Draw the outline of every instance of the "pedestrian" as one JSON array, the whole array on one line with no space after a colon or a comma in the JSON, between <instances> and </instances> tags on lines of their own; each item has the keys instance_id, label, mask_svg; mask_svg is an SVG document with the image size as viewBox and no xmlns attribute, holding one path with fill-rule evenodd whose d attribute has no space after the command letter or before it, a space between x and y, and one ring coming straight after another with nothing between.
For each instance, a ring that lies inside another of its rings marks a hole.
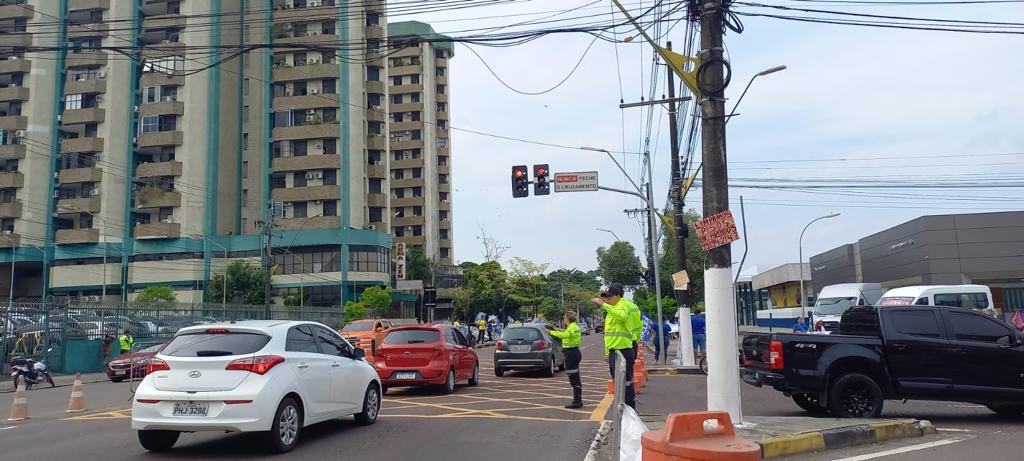
<instances>
[{"instance_id":1,"label":"pedestrian","mask_svg":"<svg viewBox=\"0 0 1024 461\"><path fill-rule=\"evenodd\" d=\"M487 340L489 341L493 341L493 336L494 322L492 321L488 321L486 326L486 330Z\"/></svg>"},{"instance_id":2,"label":"pedestrian","mask_svg":"<svg viewBox=\"0 0 1024 461\"><path fill-rule=\"evenodd\" d=\"M796 322L793 326L793 333L808 333L808 326L805 322L804 316L797 316Z\"/></svg>"},{"instance_id":3,"label":"pedestrian","mask_svg":"<svg viewBox=\"0 0 1024 461\"><path fill-rule=\"evenodd\" d=\"M125 329L123 334L119 337L120 351L121 354L129 353L134 345L134 339L128 329Z\"/></svg>"},{"instance_id":4,"label":"pedestrian","mask_svg":"<svg viewBox=\"0 0 1024 461\"><path fill-rule=\"evenodd\" d=\"M698 362L706 355L706 322L702 312L697 309L691 319L691 327L693 347L695 356Z\"/></svg>"},{"instance_id":5,"label":"pedestrian","mask_svg":"<svg viewBox=\"0 0 1024 461\"><path fill-rule=\"evenodd\" d=\"M660 364L660 352L663 351L667 362L667 359L670 342L671 327L667 321L666 321L661 324L660 329L662 333L663 341L659 342L658 329L657 327L654 329L652 339L655 345L655 362Z\"/></svg>"},{"instance_id":6,"label":"pedestrian","mask_svg":"<svg viewBox=\"0 0 1024 461\"><path fill-rule=\"evenodd\" d=\"M461 329L461 322L457 319L455 319L453 325L453 327L457 329Z\"/></svg>"},{"instance_id":7,"label":"pedestrian","mask_svg":"<svg viewBox=\"0 0 1024 461\"><path fill-rule=\"evenodd\" d=\"M102 360L105 365L110 357L110 355L112 348L112 344L115 338L110 334L104 334L101 347Z\"/></svg>"},{"instance_id":8,"label":"pedestrian","mask_svg":"<svg viewBox=\"0 0 1024 461\"><path fill-rule=\"evenodd\" d=\"M624 288L622 284L613 283L598 297L591 300L605 311L604 326L604 352L609 364L609 370L614 380L615 374L616 361L614 352L621 353L625 361L624 397L625 395L625 404L635 409L635 391L633 381L633 370L636 357L636 346L638 338L636 331L630 327L630 307L637 307L633 303L623 298Z\"/></svg>"},{"instance_id":9,"label":"pedestrian","mask_svg":"<svg viewBox=\"0 0 1024 461\"><path fill-rule=\"evenodd\" d=\"M478 333L478 337L477 342L480 343L484 342L486 329L486 322L482 317L477 320Z\"/></svg>"},{"instance_id":10,"label":"pedestrian","mask_svg":"<svg viewBox=\"0 0 1024 461\"><path fill-rule=\"evenodd\" d=\"M582 355L579 348L581 343L581 331L576 323L577 317L574 312L566 312L563 318L566 328L560 331L549 325L544 326L550 330L550 334L562 341L562 347L564 352L566 373L573 391L573 401L563 407L565 408L576 409L583 407L582 395L582 385L579 367L582 359Z\"/></svg>"}]
</instances>

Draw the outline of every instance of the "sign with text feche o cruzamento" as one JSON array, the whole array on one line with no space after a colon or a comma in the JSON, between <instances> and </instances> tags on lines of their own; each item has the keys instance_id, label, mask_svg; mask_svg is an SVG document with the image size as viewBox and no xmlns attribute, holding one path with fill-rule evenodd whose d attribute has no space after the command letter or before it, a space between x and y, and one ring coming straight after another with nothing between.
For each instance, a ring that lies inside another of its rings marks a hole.
<instances>
[{"instance_id":1,"label":"sign with text feche o cruzamento","mask_svg":"<svg viewBox=\"0 0 1024 461\"><path fill-rule=\"evenodd\" d=\"M555 185L554 192L569 192L594 191L598 190L598 171L590 171L588 172L577 172L555 173L554 178Z\"/></svg>"}]
</instances>

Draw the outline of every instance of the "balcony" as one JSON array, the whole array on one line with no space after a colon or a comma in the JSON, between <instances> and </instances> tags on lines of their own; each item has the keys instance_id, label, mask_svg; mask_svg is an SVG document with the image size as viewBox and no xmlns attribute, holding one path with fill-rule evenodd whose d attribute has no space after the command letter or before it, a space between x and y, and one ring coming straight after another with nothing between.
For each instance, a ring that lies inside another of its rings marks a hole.
<instances>
[{"instance_id":1,"label":"balcony","mask_svg":"<svg viewBox=\"0 0 1024 461\"><path fill-rule=\"evenodd\" d=\"M441 192L446 192L450 193L451 192L451 188L449 183L439 183L438 186L438 191Z\"/></svg>"},{"instance_id":2,"label":"balcony","mask_svg":"<svg viewBox=\"0 0 1024 461\"><path fill-rule=\"evenodd\" d=\"M66 82L64 90L65 94L87 94L106 93L107 80L103 79L86 79L88 80L70 81Z\"/></svg>"},{"instance_id":3,"label":"balcony","mask_svg":"<svg viewBox=\"0 0 1024 461\"><path fill-rule=\"evenodd\" d=\"M364 0L363 3L365 9L369 11L373 11L381 13L385 12L386 8L386 0Z\"/></svg>"},{"instance_id":4,"label":"balcony","mask_svg":"<svg viewBox=\"0 0 1024 461\"><path fill-rule=\"evenodd\" d=\"M310 229L337 228L340 226L340 218L336 216L314 216L307 218L296 218L276 219L274 223L276 228L287 230Z\"/></svg>"},{"instance_id":5,"label":"balcony","mask_svg":"<svg viewBox=\"0 0 1024 461\"><path fill-rule=\"evenodd\" d=\"M4 60L0 60L0 74L15 73L27 73L31 71L31 67L32 61L23 58L13 59L9 58Z\"/></svg>"},{"instance_id":6,"label":"balcony","mask_svg":"<svg viewBox=\"0 0 1024 461\"><path fill-rule=\"evenodd\" d=\"M59 171L58 180L60 184L91 183L100 182L102 179L102 169L93 167L88 167L84 168L66 168Z\"/></svg>"},{"instance_id":7,"label":"balcony","mask_svg":"<svg viewBox=\"0 0 1024 461\"><path fill-rule=\"evenodd\" d=\"M297 110L323 108L337 108L340 104L339 95L335 94L319 94L314 94L290 96L281 96L273 98L272 107L273 111Z\"/></svg>"},{"instance_id":8,"label":"balcony","mask_svg":"<svg viewBox=\"0 0 1024 461\"><path fill-rule=\"evenodd\" d=\"M13 116L0 116L0 130L23 130L27 129L27 117L15 115Z\"/></svg>"},{"instance_id":9,"label":"balcony","mask_svg":"<svg viewBox=\"0 0 1024 461\"><path fill-rule=\"evenodd\" d=\"M401 188L420 187L424 187L424 178L414 178L408 177L401 179L392 179L390 184L392 188Z\"/></svg>"},{"instance_id":10,"label":"balcony","mask_svg":"<svg viewBox=\"0 0 1024 461\"><path fill-rule=\"evenodd\" d=\"M382 193L367 193L367 206L372 207L387 207L387 195Z\"/></svg>"},{"instance_id":11,"label":"balcony","mask_svg":"<svg viewBox=\"0 0 1024 461\"><path fill-rule=\"evenodd\" d=\"M391 217L391 225L395 227L414 226L419 225L423 225L425 221L423 216L406 216L402 217Z\"/></svg>"},{"instance_id":12,"label":"balcony","mask_svg":"<svg viewBox=\"0 0 1024 461\"><path fill-rule=\"evenodd\" d=\"M185 42L177 42L165 41L167 42L156 43L144 46L142 50L142 57L147 59L152 58L171 56L184 56L187 50Z\"/></svg>"},{"instance_id":13,"label":"balcony","mask_svg":"<svg viewBox=\"0 0 1024 461\"><path fill-rule=\"evenodd\" d=\"M158 177L177 177L182 175L182 163L178 161L165 161L167 162L145 163L139 164L136 168L136 178L140 179Z\"/></svg>"},{"instance_id":14,"label":"balcony","mask_svg":"<svg viewBox=\"0 0 1024 461\"><path fill-rule=\"evenodd\" d=\"M447 111L437 111L436 114L436 118L439 120L449 120L449 116Z\"/></svg>"},{"instance_id":15,"label":"balcony","mask_svg":"<svg viewBox=\"0 0 1024 461\"><path fill-rule=\"evenodd\" d=\"M20 200L16 200L6 203L0 203L0 218L20 218L22 214L22 204Z\"/></svg>"},{"instance_id":16,"label":"balcony","mask_svg":"<svg viewBox=\"0 0 1024 461\"><path fill-rule=\"evenodd\" d=\"M448 83L448 79L447 75L442 75L444 76L436 76L435 79L435 83L438 84L443 84L447 85Z\"/></svg>"},{"instance_id":17,"label":"balcony","mask_svg":"<svg viewBox=\"0 0 1024 461\"><path fill-rule=\"evenodd\" d=\"M437 102L448 102L448 94L446 93L439 93L435 95L435 98Z\"/></svg>"},{"instance_id":18,"label":"balcony","mask_svg":"<svg viewBox=\"0 0 1024 461\"><path fill-rule=\"evenodd\" d=\"M29 88L20 86L8 87L0 88L0 102L27 101L29 98Z\"/></svg>"},{"instance_id":19,"label":"balcony","mask_svg":"<svg viewBox=\"0 0 1024 461\"><path fill-rule=\"evenodd\" d=\"M32 33L26 32L16 32L12 33L0 34L0 47L15 47L26 48L31 46L33 42ZM15 6L14 8L20 9L19 7Z\"/></svg>"},{"instance_id":20,"label":"balcony","mask_svg":"<svg viewBox=\"0 0 1024 461\"><path fill-rule=\"evenodd\" d=\"M184 102L178 101L160 101L158 102L146 103L139 105L139 111L140 117L163 115L176 115L180 116L184 114Z\"/></svg>"},{"instance_id":21,"label":"balcony","mask_svg":"<svg viewBox=\"0 0 1024 461\"><path fill-rule=\"evenodd\" d=\"M440 201L439 200L438 208L439 210L446 211L451 211L451 205L450 201L444 200Z\"/></svg>"},{"instance_id":22,"label":"balcony","mask_svg":"<svg viewBox=\"0 0 1024 461\"><path fill-rule=\"evenodd\" d=\"M135 238L140 239L154 239L179 238L181 233L181 223L159 223L141 224L135 224Z\"/></svg>"},{"instance_id":23,"label":"balcony","mask_svg":"<svg viewBox=\"0 0 1024 461\"><path fill-rule=\"evenodd\" d=\"M327 6L323 5L317 6L308 6L304 8L291 8L290 1L286 0L289 8L285 9L278 8L273 14L273 23L308 20L311 18L323 18L330 17L332 13L337 15L337 6ZM339 2L346 0L337 0Z\"/></svg>"},{"instance_id":24,"label":"balcony","mask_svg":"<svg viewBox=\"0 0 1024 461\"><path fill-rule=\"evenodd\" d=\"M24 186L24 174L18 171L10 171L8 172L0 172L0 188L20 188Z\"/></svg>"},{"instance_id":25,"label":"balcony","mask_svg":"<svg viewBox=\"0 0 1024 461\"><path fill-rule=\"evenodd\" d=\"M425 146L422 139L420 140L391 141L391 149L396 150L417 149L417 148L421 149Z\"/></svg>"},{"instance_id":26,"label":"balcony","mask_svg":"<svg viewBox=\"0 0 1024 461\"><path fill-rule=\"evenodd\" d=\"M282 65L275 66L272 72L272 78L275 82L305 80L316 79L335 78L339 78L340 74L340 68L338 64L309 64L300 66Z\"/></svg>"},{"instance_id":27,"label":"balcony","mask_svg":"<svg viewBox=\"0 0 1024 461\"><path fill-rule=\"evenodd\" d=\"M65 110L61 118L61 123L64 125L68 125L92 123L102 123L105 119L105 109L99 108L85 108L79 109Z\"/></svg>"},{"instance_id":28,"label":"balcony","mask_svg":"<svg viewBox=\"0 0 1024 461\"><path fill-rule=\"evenodd\" d=\"M365 28L365 39L384 39L384 31L382 26L378 25L366 25Z\"/></svg>"},{"instance_id":29,"label":"balcony","mask_svg":"<svg viewBox=\"0 0 1024 461\"><path fill-rule=\"evenodd\" d=\"M67 35L69 39L93 37L102 36L106 36L110 25L102 23L91 23L89 24L80 24L68 26Z\"/></svg>"},{"instance_id":30,"label":"balcony","mask_svg":"<svg viewBox=\"0 0 1024 461\"><path fill-rule=\"evenodd\" d=\"M422 84L405 84L401 85L391 85L389 89L390 94L409 93L422 93L424 89Z\"/></svg>"},{"instance_id":31,"label":"balcony","mask_svg":"<svg viewBox=\"0 0 1024 461\"><path fill-rule=\"evenodd\" d=\"M446 58L435 58L435 67L441 67L443 68L448 67L448 59Z\"/></svg>"},{"instance_id":32,"label":"balcony","mask_svg":"<svg viewBox=\"0 0 1024 461\"><path fill-rule=\"evenodd\" d=\"M385 94L385 90L384 83L380 81L368 80L366 83L366 92L369 94Z\"/></svg>"},{"instance_id":33,"label":"balcony","mask_svg":"<svg viewBox=\"0 0 1024 461\"><path fill-rule=\"evenodd\" d=\"M418 64L416 65L410 65L394 66L389 69L389 76L391 77L409 75L418 75L423 73L423 66Z\"/></svg>"},{"instance_id":34,"label":"balcony","mask_svg":"<svg viewBox=\"0 0 1024 461\"><path fill-rule=\"evenodd\" d=\"M159 29L182 28L186 26L186 17L181 14L165 14L161 15L146 16L143 22L143 29L150 30Z\"/></svg>"},{"instance_id":35,"label":"balcony","mask_svg":"<svg viewBox=\"0 0 1024 461\"><path fill-rule=\"evenodd\" d=\"M422 111L424 107L422 102L411 102L413 103L392 104L389 109L391 113L403 112L418 111ZM394 94L394 92L391 93Z\"/></svg>"},{"instance_id":36,"label":"balcony","mask_svg":"<svg viewBox=\"0 0 1024 461\"><path fill-rule=\"evenodd\" d=\"M60 141L61 154L95 152L102 152L104 149L104 139L96 137L81 137L79 138L64 139Z\"/></svg>"},{"instance_id":37,"label":"balcony","mask_svg":"<svg viewBox=\"0 0 1024 461\"><path fill-rule=\"evenodd\" d=\"M62 213L79 213L83 212L92 213L98 213L101 208L101 202L99 197L84 197L80 198L65 198L57 200L57 209Z\"/></svg>"},{"instance_id":38,"label":"balcony","mask_svg":"<svg viewBox=\"0 0 1024 461\"><path fill-rule=\"evenodd\" d=\"M367 137L367 148L371 150L387 150L387 138L382 135L371 135Z\"/></svg>"},{"instance_id":39,"label":"balcony","mask_svg":"<svg viewBox=\"0 0 1024 461\"><path fill-rule=\"evenodd\" d=\"M340 37L336 34L323 34L318 31L309 31L304 34L294 35L290 35L283 37L275 37L272 42L274 46L291 45L296 45L305 48L323 46L336 46Z\"/></svg>"},{"instance_id":40,"label":"balcony","mask_svg":"<svg viewBox=\"0 0 1024 461\"><path fill-rule=\"evenodd\" d=\"M440 174L450 174L450 165L438 165L437 168L437 173Z\"/></svg>"},{"instance_id":41,"label":"balcony","mask_svg":"<svg viewBox=\"0 0 1024 461\"><path fill-rule=\"evenodd\" d=\"M381 109L369 108L366 111L366 117L367 121L380 122L386 122L388 118L387 114Z\"/></svg>"},{"instance_id":42,"label":"balcony","mask_svg":"<svg viewBox=\"0 0 1024 461\"><path fill-rule=\"evenodd\" d=\"M367 166L367 176L374 178L388 178L388 168L383 165L375 165L371 164Z\"/></svg>"},{"instance_id":43,"label":"balcony","mask_svg":"<svg viewBox=\"0 0 1024 461\"><path fill-rule=\"evenodd\" d=\"M438 242L439 246L442 247L447 248L451 248L452 244L452 243L451 239L439 239Z\"/></svg>"},{"instance_id":44,"label":"balcony","mask_svg":"<svg viewBox=\"0 0 1024 461\"><path fill-rule=\"evenodd\" d=\"M367 66L374 66L383 68L387 66L386 56L384 52L379 50L368 50L364 58Z\"/></svg>"},{"instance_id":45,"label":"balcony","mask_svg":"<svg viewBox=\"0 0 1024 461\"><path fill-rule=\"evenodd\" d=\"M442 229L446 229L451 230L451 220L446 220L444 221L439 221L439 228Z\"/></svg>"},{"instance_id":46,"label":"balcony","mask_svg":"<svg viewBox=\"0 0 1024 461\"><path fill-rule=\"evenodd\" d=\"M110 0L68 0L68 8L69 12L96 10L104 10L109 9Z\"/></svg>"},{"instance_id":47,"label":"balcony","mask_svg":"<svg viewBox=\"0 0 1024 461\"><path fill-rule=\"evenodd\" d=\"M307 155L303 156L279 157L272 160L272 172L278 172L299 171L312 170L335 169L340 168L340 159L338 155Z\"/></svg>"},{"instance_id":48,"label":"balcony","mask_svg":"<svg viewBox=\"0 0 1024 461\"><path fill-rule=\"evenodd\" d=\"M341 196L340 191L340 186L334 185L325 185L321 186L291 187L272 189L271 194L272 200L287 202L317 200L339 200Z\"/></svg>"},{"instance_id":49,"label":"balcony","mask_svg":"<svg viewBox=\"0 0 1024 461\"><path fill-rule=\"evenodd\" d=\"M0 248L11 248L20 246L20 235L16 234L3 234L0 240Z\"/></svg>"},{"instance_id":50,"label":"balcony","mask_svg":"<svg viewBox=\"0 0 1024 461\"><path fill-rule=\"evenodd\" d=\"M140 209L155 208L169 208L181 206L181 193L176 191L167 191L154 187L145 187L134 194L136 207Z\"/></svg>"},{"instance_id":51,"label":"balcony","mask_svg":"<svg viewBox=\"0 0 1024 461\"><path fill-rule=\"evenodd\" d=\"M418 246L425 245L426 241L424 236L413 236L409 234L403 237L396 237L395 240L403 242L408 246L414 245Z\"/></svg>"},{"instance_id":52,"label":"balcony","mask_svg":"<svg viewBox=\"0 0 1024 461\"><path fill-rule=\"evenodd\" d=\"M185 77L182 75L168 75L164 73L156 72L150 72L142 75L140 79L140 87L152 87L168 85L169 86L183 86L185 83Z\"/></svg>"},{"instance_id":53,"label":"balcony","mask_svg":"<svg viewBox=\"0 0 1024 461\"><path fill-rule=\"evenodd\" d=\"M423 197L411 197L407 196L402 198L391 198L391 207L397 207L422 206L426 203Z\"/></svg>"},{"instance_id":54,"label":"balcony","mask_svg":"<svg viewBox=\"0 0 1024 461\"><path fill-rule=\"evenodd\" d=\"M422 158L415 159L411 158L404 158L400 160L392 160L390 163L390 167L393 169L404 169L409 168L424 167L424 162Z\"/></svg>"},{"instance_id":55,"label":"balcony","mask_svg":"<svg viewBox=\"0 0 1024 461\"><path fill-rule=\"evenodd\" d=\"M274 141L314 139L335 138L339 136L339 125L336 121L329 123L324 123L287 127L273 128L272 135Z\"/></svg>"},{"instance_id":56,"label":"balcony","mask_svg":"<svg viewBox=\"0 0 1024 461\"><path fill-rule=\"evenodd\" d=\"M77 53L69 53L66 58L65 65L68 68L101 66L106 64L108 60L107 52L90 50Z\"/></svg>"},{"instance_id":57,"label":"balcony","mask_svg":"<svg viewBox=\"0 0 1024 461\"><path fill-rule=\"evenodd\" d=\"M57 229L55 238L57 244L76 244L99 243L99 229Z\"/></svg>"},{"instance_id":58,"label":"balcony","mask_svg":"<svg viewBox=\"0 0 1024 461\"><path fill-rule=\"evenodd\" d=\"M138 137L137 146L140 148L167 146L171 145L175 146L179 146L183 144L183 133L180 131L163 131L161 132L155 132L141 133Z\"/></svg>"},{"instance_id":59,"label":"balcony","mask_svg":"<svg viewBox=\"0 0 1024 461\"><path fill-rule=\"evenodd\" d=\"M27 149L26 145L20 144L7 144L3 145L0 145L0 161L23 159L26 155Z\"/></svg>"},{"instance_id":60,"label":"balcony","mask_svg":"<svg viewBox=\"0 0 1024 461\"><path fill-rule=\"evenodd\" d=\"M406 121L402 122L395 122L390 125L390 130L394 132L410 130L418 130L424 128L424 123L421 121Z\"/></svg>"},{"instance_id":61,"label":"balcony","mask_svg":"<svg viewBox=\"0 0 1024 461\"><path fill-rule=\"evenodd\" d=\"M16 5L8 5L0 6L0 18L9 19L15 19L19 18L26 19L33 18L35 11L35 7L31 5L25 4L20 5L14 4Z\"/></svg>"}]
</instances>

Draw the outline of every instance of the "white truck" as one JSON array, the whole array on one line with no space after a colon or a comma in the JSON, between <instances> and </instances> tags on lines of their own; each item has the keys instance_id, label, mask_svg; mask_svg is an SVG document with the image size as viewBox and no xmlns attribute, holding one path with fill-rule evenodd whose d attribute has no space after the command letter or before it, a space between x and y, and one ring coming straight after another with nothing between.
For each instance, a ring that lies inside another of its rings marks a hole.
<instances>
[{"instance_id":1,"label":"white truck","mask_svg":"<svg viewBox=\"0 0 1024 461\"><path fill-rule=\"evenodd\" d=\"M817 333L827 334L838 330L841 317L848 309L855 306L872 305L877 304L884 291L879 283L848 283L824 286L818 295L814 306L812 330Z\"/></svg>"}]
</instances>

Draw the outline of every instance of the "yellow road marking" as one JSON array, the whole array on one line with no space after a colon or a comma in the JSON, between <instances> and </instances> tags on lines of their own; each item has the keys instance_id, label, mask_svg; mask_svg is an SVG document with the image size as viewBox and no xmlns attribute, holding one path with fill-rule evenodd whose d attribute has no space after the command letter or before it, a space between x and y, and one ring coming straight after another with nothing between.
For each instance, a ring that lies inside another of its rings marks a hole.
<instances>
[{"instance_id":1,"label":"yellow road marking","mask_svg":"<svg viewBox=\"0 0 1024 461\"><path fill-rule=\"evenodd\" d=\"M602 400L591 414L589 421L603 421L608 410L613 403L614 397L612 394L606 394Z\"/></svg>"},{"instance_id":2,"label":"yellow road marking","mask_svg":"<svg viewBox=\"0 0 1024 461\"><path fill-rule=\"evenodd\" d=\"M500 415L466 414L459 413L455 414L435 415L395 414L382 414L381 417L389 418L392 417L417 418L470 418L501 419L529 420L536 421L559 422L584 422L589 423L592 421L573 419L564 419L537 417L509 415Z\"/></svg>"},{"instance_id":3,"label":"yellow road marking","mask_svg":"<svg viewBox=\"0 0 1024 461\"><path fill-rule=\"evenodd\" d=\"M125 409L123 410L119 410L75 416L73 417L64 418L61 420L93 420L131 418L131 409Z\"/></svg>"},{"instance_id":4,"label":"yellow road marking","mask_svg":"<svg viewBox=\"0 0 1024 461\"><path fill-rule=\"evenodd\" d=\"M493 402L502 402L517 403L525 405L530 405L531 407L518 408L527 410L532 409L554 409L556 410L574 413L589 414L589 412L572 409L567 409L563 407L559 406L522 401L523 400L496 398L478 397ZM489 411L504 411L499 409L493 409Z\"/></svg>"}]
</instances>

